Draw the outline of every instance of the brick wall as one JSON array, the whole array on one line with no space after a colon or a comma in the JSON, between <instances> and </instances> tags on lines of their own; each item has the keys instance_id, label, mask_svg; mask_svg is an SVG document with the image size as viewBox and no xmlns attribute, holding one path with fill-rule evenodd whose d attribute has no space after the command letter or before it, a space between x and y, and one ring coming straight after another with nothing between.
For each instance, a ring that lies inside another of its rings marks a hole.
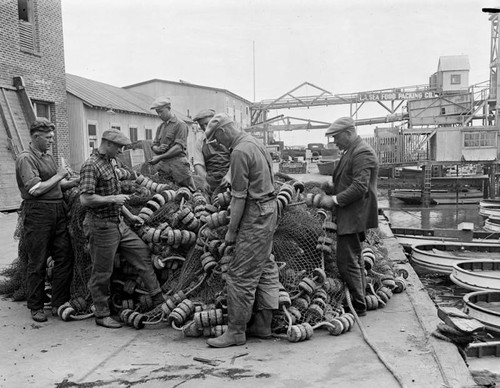
<instances>
[{"instance_id":1,"label":"brick wall","mask_svg":"<svg viewBox=\"0 0 500 388\"><path fill-rule=\"evenodd\" d=\"M60 0L33 0L35 50L31 52L21 50L19 33L18 0L0 0L0 84L4 86L12 86L14 77L21 76L24 80L27 93L32 100L38 100L53 104L52 119L56 126L56 140L53 151L57 161L61 155L70 161L69 133L67 112L62 17ZM28 130L28 122L22 130Z\"/></svg>"}]
</instances>

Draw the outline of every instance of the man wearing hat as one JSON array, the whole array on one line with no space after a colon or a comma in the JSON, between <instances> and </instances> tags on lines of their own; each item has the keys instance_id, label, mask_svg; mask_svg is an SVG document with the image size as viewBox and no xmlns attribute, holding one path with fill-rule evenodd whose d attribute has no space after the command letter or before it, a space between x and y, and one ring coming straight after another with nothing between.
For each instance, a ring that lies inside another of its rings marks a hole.
<instances>
[{"instance_id":1,"label":"man wearing hat","mask_svg":"<svg viewBox=\"0 0 500 388\"><path fill-rule=\"evenodd\" d=\"M176 117L171 111L171 103L170 98L161 96L156 99L152 104L151 109L154 109L163 122L157 129L156 133L152 146L152 150L156 155L148 162L152 165L158 164L158 168L161 176L171 179L180 186L188 187L193 193L196 189L193 179L191 175L190 166L186 153L188 130L186 123Z\"/></svg>"},{"instance_id":2,"label":"man wearing hat","mask_svg":"<svg viewBox=\"0 0 500 388\"><path fill-rule=\"evenodd\" d=\"M88 285L95 308L95 320L97 325L109 328L118 328L122 325L110 316L109 300L110 296L110 281L113 270L114 256L119 252L121 259L125 260L137 269L144 282L145 287L152 297L154 306L162 303L163 299L160 287L152 265L149 248L127 225L123 220L122 215L126 216L130 223L135 225L142 224L142 220L138 217L133 215L123 205L129 199L129 195L121 194L117 164L115 157L123 147L132 143L121 131L115 129L105 130L102 136L102 141L98 149L86 160L81 169L80 194L80 203L88 209L83 224L84 231L89 243L89 247L92 264L91 276Z\"/></svg>"},{"instance_id":3,"label":"man wearing hat","mask_svg":"<svg viewBox=\"0 0 500 388\"><path fill-rule=\"evenodd\" d=\"M209 122L206 132L207 142L214 140L232 150L230 163L231 179L231 215L228 230L225 236L226 245L235 244L234 256L228 266L226 281L227 289L228 328L222 336L207 340L208 345L219 348L235 345L242 345L246 343L246 335L267 338L271 336L272 311L278 308L279 283L277 266L271 253L273 238L277 221L277 205L274 184L271 157L262 143L252 136L239 130L227 114L221 113L215 115ZM252 309L255 313L253 324L246 330L252 315Z\"/></svg>"},{"instance_id":4,"label":"man wearing hat","mask_svg":"<svg viewBox=\"0 0 500 388\"><path fill-rule=\"evenodd\" d=\"M47 259L50 255L54 263L52 283L52 298L51 303L54 313L61 304L70 300L70 288L73 272L73 256L69 234L67 228L66 214L62 190L77 186L79 179L68 180L69 173L64 166L57 167L54 157L48 152L54 141L55 125L44 118L39 118L30 125L31 142L28 149L20 153L16 159L16 179L23 201L21 207L21 219L23 223L23 237L28 258L27 279L27 304L31 312L32 319L37 322L46 322L47 318L44 312L45 282Z\"/></svg>"},{"instance_id":5,"label":"man wearing hat","mask_svg":"<svg viewBox=\"0 0 500 388\"><path fill-rule=\"evenodd\" d=\"M326 131L326 136L334 137L334 142L343 153L333 172L333 187L331 187L332 198L335 205L337 229L337 264L341 277L346 283L351 293L352 302L357 314L361 316L366 314L365 290L366 282L364 271L364 261L361 254L362 250L361 244L365 239L365 233L368 228L377 228L378 222L377 187L378 165L378 159L373 149L357 135L355 124L353 119L349 117L343 117L336 120Z\"/></svg>"},{"instance_id":6,"label":"man wearing hat","mask_svg":"<svg viewBox=\"0 0 500 388\"><path fill-rule=\"evenodd\" d=\"M229 183L230 174L229 170L230 158L229 150L224 146L216 142L207 143L205 132L208 123L215 114L215 111L211 109L205 109L196 114L193 120L197 122L203 132L202 136L198 138L194 148L193 163L196 173L204 180L207 191L210 195L217 194L217 190L222 190L225 185Z\"/></svg>"}]
</instances>

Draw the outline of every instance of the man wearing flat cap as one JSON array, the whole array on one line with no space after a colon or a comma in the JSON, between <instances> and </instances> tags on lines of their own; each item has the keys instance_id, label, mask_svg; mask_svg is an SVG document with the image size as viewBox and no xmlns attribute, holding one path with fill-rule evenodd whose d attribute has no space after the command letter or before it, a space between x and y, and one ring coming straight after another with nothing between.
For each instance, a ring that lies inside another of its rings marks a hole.
<instances>
[{"instance_id":1,"label":"man wearing flat cap","mask_svg":"<svg viewBox=\"0 0 500 388\"><path fill-rule=\"evenodd\" d=\"M365 290L366 284L361 244L365 239L366 229L378 227L377 183L378 169L378 159L373 149L357 135L354 119L347 117L343 117L336 120L326 131L326 136L334 137L334 142L343 153L333 172L332 198L335 206L337 229L337 265L341 276L351 292L352 302L357 314L361 316L366 314Z\"/></svg>"},{"instance_id":2,"label":"man wearing flat cap","mask_svg":"<svg viewBox=\"0 0 500 388\"><path fill-rule=\"evenodd\" d=\"M51 256L54 263L52 285L52 297L51 304L54 312L61 305L70 300L70 287L73 274L73 256L69 234L67 228L66 213L62 190L77 186L79 179L68 179L69 174L64 166L57 167L54 157L48 152L54 141L55 124L43 118L39 118L30 125L31 142L28 149L20 153L16 159L16 178L23 202L21 206L21 220L23 220L23 237L25 244L28 258L27 279L27 304L31 312L32 319L37 322L46 322L47 318L44 312L45 281L47 258Z\"/></svg>"},{"instance_id":3,"label":"man wearing flat cap","mask_svg":"<svg viewBox=\"0 0 500 388\"><path fill-rule=\"evenodd\" d=\"M193 158L193 164L197 175L204 180L208 194L215 195L222 191L229 182L230 176L229 168L230 158L229 150L223 145L216 142L207 143L205 132L208 123L216 113L211 109L206 109L197 113L193 119L197 122L203 132L202 136L197 139L194 149Z\"/></svg>"},{"instance_id":4,"label":"man wearing flat cap","mask_svg":"<svg viewBox=\"0 0 500 388\"><path fill-rule=\"evenodd\" d=\"M187 145L188 127L185 122L177 118L171 111L171 103L170 98L162 96L156 99L152 104L151 109L154 109L163 122L157 129L155 137L153 141L152 150L156 155L148 162L152 165L158 164L158 169L161 177L172 180L177 184L189 188L193 193L196 189L191 173L190 166L186 151Z\"/></svg>"},{"instance_id":5,"label":"man wearing flat cap","mask_svg":"<svg viewBox=\"0 0 500 388\"><path fill-rule=\"evenodd\" d=\"M230 160L231 182L231 217L225 241L228 245L235 244L234 256L229 263L226 279L227 291L228 328L222 336L207 340L208 345L219 348L246 344L246 335L262 338L271 338L272 311L278 308L279 283L277 266L271 253L273 238L277 221L277 204L273 176L271 157L263 144L251 135L239 130L228 114L218 113L210 120L206 132L208 142L215 140L227 148L232 150ZM254 321L246 330L254 310Z\"/></svg>"},{"instance_id":6,"label":"man wearing flat cap","mask_svg":"<svg viewBox=\"0 0 500 388\"><path fill-rule=\"evenodd\" d=\"M117 252L125 260L137 269L144 282L145 287L151 296L155 306L162 303L163 299L160 287L152 265L149 248L128 226L123 220L122 214L134 225L142 224L142 220L137 216L132 215L130 211L123 205L129 199L129 195L121 194L119 176L125 176L117 173L117 163L115 158L124 146L132 143L121 131L114 129L104 131L99 148L86 160L81 169L80 196L81 204L88 209L83 223L84 232L88 240L92 266L91 274L88 286L95 308L95 320L97 325L109 328L118 328L122 325L110 316L110 281L113 270L114 258Z\"/></svg>"}]
</instances>

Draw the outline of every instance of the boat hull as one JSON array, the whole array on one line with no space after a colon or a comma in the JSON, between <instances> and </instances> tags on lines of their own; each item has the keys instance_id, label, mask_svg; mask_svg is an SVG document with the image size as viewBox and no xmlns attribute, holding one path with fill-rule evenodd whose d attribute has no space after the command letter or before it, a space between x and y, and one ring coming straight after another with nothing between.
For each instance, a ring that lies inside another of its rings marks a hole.
<instances>
[{"instance_id":1,"label":"boat hull","mask_svg":"<svg viewBox=\"0 0 500 388\"><path fill-rule=\"evenodd\" d=\"M490 199L484 199L480 201L479 206L482 208L493 208L500 209L500 200Z\"/></svg>"},{"instance_id":2,"label":"boat hull","mask_svg":"<svg viewBox=\"0 0 500 388\"><path fill-rule=\"evenodd\" d=\"M451 274L453 270L453 266L458 263L466 261L474 260L478 258L489 258L500 262L500 245L483 243L452 243L428 244L418 244L411 247L411 262L429 271L444 274Z\"/></svg>"},{"instance_id":3,"label":"boat hull","mask_svg":"<svg viewBox=\"0 0 500 388\"><path fill-rule=\"evenodd\" d=\"M486 219L484 223L484 229L488 231L496 233L500 232L500 225L499 221L493 218L490 217Z\"/></svg>"},{"instance_id":4,"label":"boat hull","mask_svg":"<svg viewBox=\"0 0 500 388\"><path fill-rule=\"evenodd\" d=\"M477 204L482 200L483 194L480 190L470 189L470 190L458 192L450 192L446 190L431 190L430 197L431 204ZM395 189L390 194L392 198L398 199L408 204L422 204L422 194L421 190L405 189Z\"/></svg>"},{"instance_id":5,"label":"boat hull","mask_svg":"<svg viewBox=\"0 0 500 388\"><path fill-rule=\"evenodd\" d=\"M483 259L481 260L473 260L456 263L454 264L450 278L453 282L463 288L469 289L477 291L483 290L500 291L500 260L488 259Z\"/></svg>"},{"instance_id":6,"label":"boat hull","mask_svg":"<svg viewBox=\"0 0 500 388\"><path fill-rule=\"evenodd\" d=\"M453 229L427 229L405 228L391 228L394 235L402 246L407 250L411 250L411 246L419 244L427 244L451 242L483 243L492 244L500 244L500 233L493 233L481 231L477 231Z\"/></svg>"},{"instance_id":7,"label":"boat hull","mask_svg":"<svg viewBox=\"0 0 500 388\"><path fill-rule=\"evenodd\" d=\"M490 330L500 333L500 291L479 291L466 294L463 298L464 302L464 312L482 323Z\"/></svg>"}]
</instances>

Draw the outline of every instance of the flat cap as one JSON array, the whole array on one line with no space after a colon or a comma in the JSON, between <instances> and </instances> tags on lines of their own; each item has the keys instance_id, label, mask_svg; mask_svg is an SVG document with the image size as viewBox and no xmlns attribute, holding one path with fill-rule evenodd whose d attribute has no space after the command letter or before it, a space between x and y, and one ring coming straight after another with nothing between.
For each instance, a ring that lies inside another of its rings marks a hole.
<instances>
[{"instance_id":1,"label":"flat cap","mask_svg":"<svg viewBox=\"0 0 500 388\"><path fill-rule=\"evenodd\" d=\"M157 97L153 102L150 109L157 109L167 105L169 106L171 105L171 101L169 97L161 96L159 97Z\"/></svg>"},{"instance_id":2,"label":"flat cap","mask_svg":"<svg viewBox=\"0 0 500 388\"><path fill-rule=\"evenodd\" d=\"M110 129L103 132L102 139L104 139L122 146L130 145L131 143L130 139L125 136L122 132L116 129Z\"/></svg>"},{"instance_id":3,"label":"flat cap","mask_svg":"<svg viewBox=\"0 0 500 388\"><path fill-rule=\"evenodd\" d=\"M215 115L215 110L211 109L204 109L206 110L202 110L195 115L193 119L194 121L198 121L205 118L212 117Z\"/></svg>"},{"instance_id":4,"label":"flat cap","mask_svg":"<svg viewBox=\"0 0 500 388\"><path fill-rule=\"evenodd\" d=\"M325 133L325 136L335 136L335 135L351 128L355 128L355 124L354 120L350 117L341 117L332 123Z\"/></svg>"},{"instance_id":5,"label":"flat cap","mask_svg":"<svg viewBox=\"0 0 500 388\"><path fill-rule=\"evenodd\" d=\"M55 125L47 119L45 118L38 118L32 122L30 126L30 130L31 132L36 131L47 132L54 131L55 127Z\"/></svg>"},{"instance_id":6,"label":"flat cap","mask_svg":"<svg viewBox=\"0 0 500 388\"><path fill-rule=\"evenodd\" d=\"M212 118L208 124L205 132L207 140L207 141L211 141L214 136L216 132L216 130L225 125L233 122L232 118L227 114L225 113L218 113Z\"/></svg>"}]
</instances>

